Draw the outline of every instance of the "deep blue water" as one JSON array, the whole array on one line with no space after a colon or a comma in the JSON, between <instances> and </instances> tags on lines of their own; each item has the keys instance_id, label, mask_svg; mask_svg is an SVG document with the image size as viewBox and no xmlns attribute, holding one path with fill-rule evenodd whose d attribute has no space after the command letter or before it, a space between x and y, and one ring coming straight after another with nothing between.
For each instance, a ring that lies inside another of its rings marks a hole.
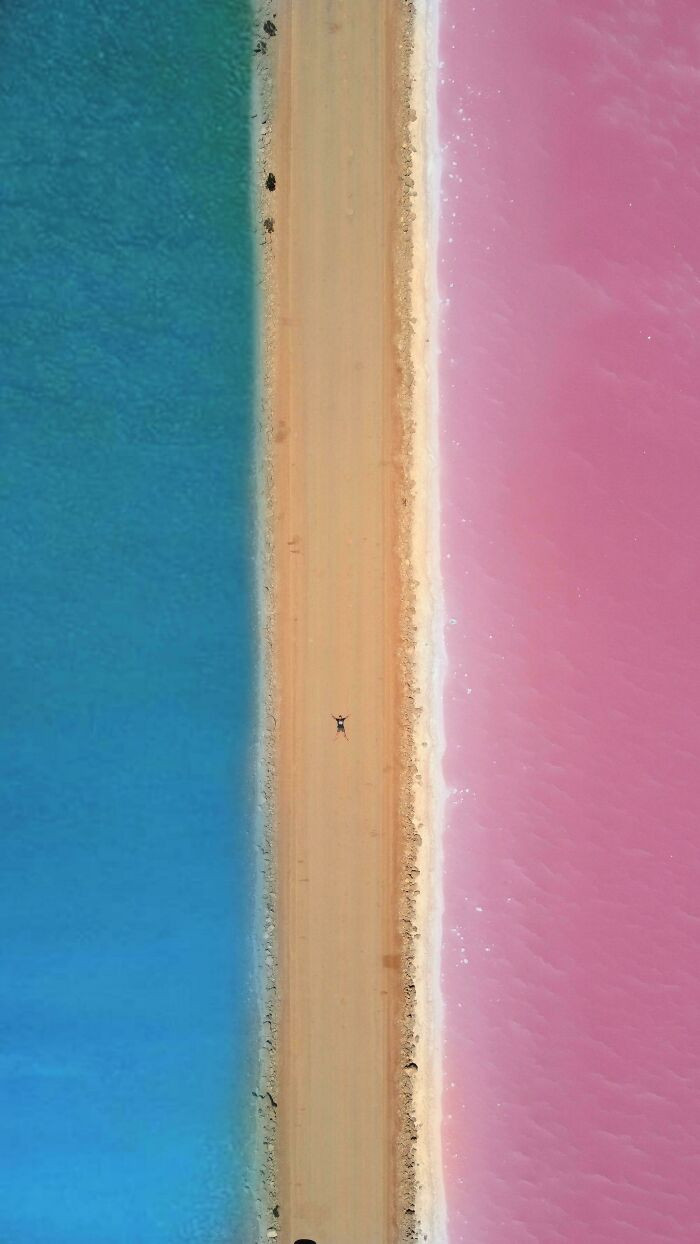
<instances>
[{"instance_id":1,"label":"deep blue water","mask_svg":"<svg viewBox=\"0 0 700 1244\"><path fill-rule=\"evenodd\" d=\"M0 8L0 339L2 514L0 533L1 680L0 909L0 1242L11 1244L249 1244L255 1032L253 947L255 837L253 775L256 687L252 502L254 274L249 211L249 75L251 25L248 0L10 0Z\"/></svg>"}]
</instances>

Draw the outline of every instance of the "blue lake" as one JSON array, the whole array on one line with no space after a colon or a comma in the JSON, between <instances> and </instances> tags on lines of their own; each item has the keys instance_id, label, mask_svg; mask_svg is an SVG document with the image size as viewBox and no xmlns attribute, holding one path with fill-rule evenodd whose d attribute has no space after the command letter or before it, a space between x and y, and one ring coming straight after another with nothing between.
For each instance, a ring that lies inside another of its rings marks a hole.
<instances>
[{"instance_id":1,"label":"blue lake","mask_svg":"<svg viewBox=\"0 0 700 1244\"><path fill-rule=\"evenodd\" d=\"M251 17L247 0L64 0L4 5L0 19L0 338L2 518L0 529L1 687L0 912L0 1241L26 1244L249 1244L252 1234L253 1096L257 1045L254 944L256 862L254 773L257 690L253 506L255 283L249 184Z\"/></svg>"}]
</instances>

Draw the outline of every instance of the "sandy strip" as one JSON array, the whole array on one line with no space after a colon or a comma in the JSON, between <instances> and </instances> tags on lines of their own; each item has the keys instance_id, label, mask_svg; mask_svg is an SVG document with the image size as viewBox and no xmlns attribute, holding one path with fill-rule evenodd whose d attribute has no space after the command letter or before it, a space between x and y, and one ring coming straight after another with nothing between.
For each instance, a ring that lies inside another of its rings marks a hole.
<instances>
[{"instance_id":1,"label":"sandy strip","mask_svg":"<svg viewBox=\"0 0 700 1244\"><path fill-rule=\"evenodd\" d=\"M425 294L424 274L415 279L409 82L413 8L402 0L288 0L275 6L275 32L266 41L261 127L261 182L273 172L275 190L263 190L266 319L265 460L271 545L267 570L269 776L267 797L274 828L269 866L268 966L277 958L276 995L270 1005L266 1091L267 1181L272 1200L264 1226L269 1237L329 1244L393 1244L424 1237L416 1216L416 1155L435 1161L428 1128L417 1150L416 1100L428 1105L435 1084L416 1065L416 1003L427 1009L432 993L417 980L426 954L416 940L417 856L432 865L416 827L429 821L434 795L416 792L427 762L417 763L417 732L433 686L416 654L415 624L430 625L431 609L418 604L416 559L430 556L430 512L412 463L417 435L428 435L426 421L414 423L411 401L417 354L425 350L425 331L411 332L411 319ZM337 734L332 714L347 714L347 739ZM431 1199L429 1177L419 1180L423 1202Z\"/></svg>"}]
</instances>

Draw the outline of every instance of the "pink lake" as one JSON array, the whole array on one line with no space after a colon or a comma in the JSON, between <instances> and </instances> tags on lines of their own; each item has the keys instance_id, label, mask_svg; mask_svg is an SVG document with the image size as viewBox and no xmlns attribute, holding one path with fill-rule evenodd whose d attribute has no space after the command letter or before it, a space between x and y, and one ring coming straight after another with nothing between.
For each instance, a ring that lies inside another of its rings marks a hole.
<instances>
[{"instance_id":1,"label":"pink lake","mask_svg":"<svg viewBox=\"0 0 700 1244\"><path fill-rule=\"evenodd\" d=\"M700 1237L700 1015L698 973L700 786L700 332L699 7L685 0L442 0L439 89L443 190L440 256L443 545L449 667L445 695L448 801L445 843L445 1066L444 1141L450 1244L687 1244Z\"/></svg>"}]
</instances>

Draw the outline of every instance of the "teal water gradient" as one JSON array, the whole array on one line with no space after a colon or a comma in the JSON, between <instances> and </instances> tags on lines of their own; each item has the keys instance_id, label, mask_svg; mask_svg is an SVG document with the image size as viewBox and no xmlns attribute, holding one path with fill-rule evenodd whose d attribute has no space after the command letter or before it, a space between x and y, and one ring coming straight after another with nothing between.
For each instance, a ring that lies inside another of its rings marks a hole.
<instances>
[{"instance_id":1,"label":"teal water gradient","mask_svg":"<svg viewBox=\"0 0 700 1244\"><path fill-rule=\"evenodd\" d=\"M23 1244L248 1244L251 1228L252 1094L256 1042L253 943L255 852L253 768L257 677L254 624L253 423L254 272L249 210L249 80L251 25L248 0L64 0L23 0L0 11L0 348L3 518L0 529L2 644L0 887L0 1241Z\"/></svg>"}]
</instances>

